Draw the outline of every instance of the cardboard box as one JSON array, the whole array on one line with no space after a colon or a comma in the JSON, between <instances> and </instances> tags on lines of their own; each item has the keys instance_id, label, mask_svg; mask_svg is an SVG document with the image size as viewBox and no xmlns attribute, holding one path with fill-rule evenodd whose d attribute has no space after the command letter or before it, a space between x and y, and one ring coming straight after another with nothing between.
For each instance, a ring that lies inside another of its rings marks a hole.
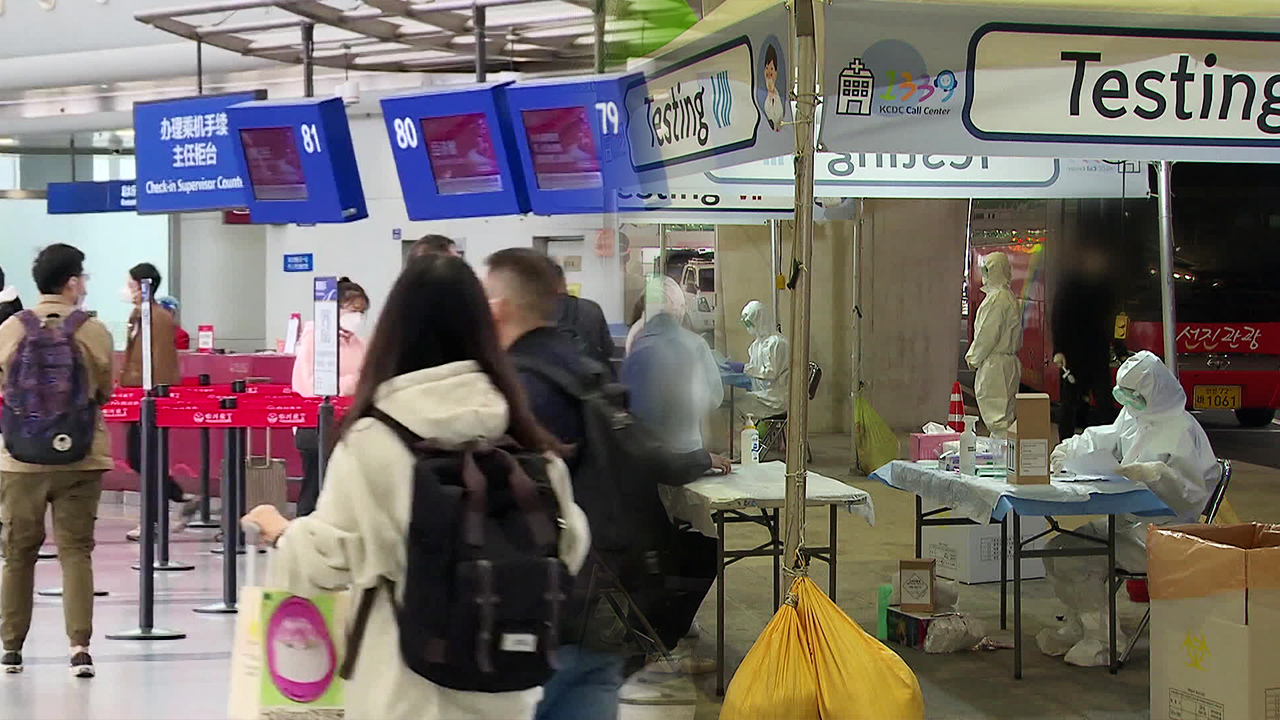
<instances>
[{"instance_id":1,"label":"cardboard box","mask_svg":"<svg viewBox=\"0 0 1280 720\"><path fill-rule=\"evenodd\" d=\"M1151 526L1148 533L1149 585L1151 604L1151 717L1155 720L1230 720L1235 718L1280 719L1280 662L1276 662L1280 645L1280 526L1255 524L1228 526Z\"/></svg>"},{"instance_id":2,"label":"cardboard box","mask_svg":"<svg viewBox=\"0 0 1280 720\"><path fill-rule=\"evenodd\" d=\"M929 627L934 619L931 614L909 612L898 607L890 606L888 610L888 639L901 645L918 650L923 651Z\"/></svg>"},{"instance_id":3,"label":"cardboard box","mask_svg":"<svg viewBox=\"0 0 1280 720\"><path fill-rule=\"evenodd\" d=\"M947 442L958 442L960 438L960 433L945 433L935 434L913 433L909 437L909 457L910 461L929 460L937 460L942 451L942 446Z\"/></svg>"},{"instance_id":4,"label":"cardboard box","mask_svg":"<svg viewBox=\"0 0 1280 720\"><path fill-rule=\"evenodd\" d=\"M1049 456L1053 446L1051 442L1050 397L1043 393L1019 393L1016 397L1016 421L1011 425L1006 434L1007 446L1006 454L1008 475L1008 482L1015 484L1050 484Z\"/></svg>"},{"instance_id":5,"label":"cardboard box","mask_svg":"<svg viewBox=\"0 0 1280 720\"><path fill-rule=\"evenodd\" d=\"M900 605L901 609L912 612L933 613L936 605L936 561L932 559L913 559L909 560L901 560L899 564L899 586L901 601Z\"/></svg>"},{"instance_id":6,"label":"cardboard box","mask_svg":"<svg viewBox=\"0 0 1280 720\"><path fill-rule=\"evenodd\" d=\"M999 524L985 525L927 526L922 529L923 552L925 557L937 560L936 571L937 576L968 584L996 582L1000 581L1000 562L1001 528ZM1040 517L1023 517L1021 523L1023 540L1046 531L1048 527L1047 519ZM1024 558L1022 562L1022 579L1036 579L1045 577L1043 560L1036 558ZM1025 549L1043 549L1049 538L1042 538ZM1011 541L1005 549L1006 557L1012 558L1013 549ZM1008 565L1008 578L1013 579L1013 564L1011 558Z\"/></svg>"}]
</instances>

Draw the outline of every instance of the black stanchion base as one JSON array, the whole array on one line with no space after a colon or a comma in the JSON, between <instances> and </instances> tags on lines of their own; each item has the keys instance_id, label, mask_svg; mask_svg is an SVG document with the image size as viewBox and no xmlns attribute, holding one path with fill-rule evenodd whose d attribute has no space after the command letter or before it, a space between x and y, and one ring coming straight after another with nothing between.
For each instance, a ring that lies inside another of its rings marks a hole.
<instances>
[{"instance_id":1,"label":"black stanchion base","mask_svg":"<svg viewBox=\"0 0 1280 720\"><path fill-rule=\"evenodd\" d=\"M63 588L59 587L54 588L49 588L37 591L37 595L44 597L62 597L63 593ZM94 590L94 597L105 597L109 595L108 591L104 590Z\"/></svg>"},{"instance_id":2,"label":"black stanchion base","mask_svg":"<svg viewBox=\"0 0 1280 720\"><path fill-rule=\"evenodd\" d=\"M177 640L187 638L186 634L182 632L158 628L145 629L141 628L136 628L131 630L115 633L110 633L106 635L106 639L117 640L131 640L135 641L144 640Z\"/></svg>"},{"instance_id":3,"label":"black stanchion base","mask_svg":"<svg viewBox=\"0 0 1280 720\"><path fill-rule=\"evenodd\" d=\"M220 555L224 554L224 548L219 546L210 550L210 552L216 555ZM243 547L239 547L236 551L236 555L245 555L247 550ZM266 554L266 549L260 549L258 554Z\"/></svg>"},{"instance_id":4,"label":"black stanchion base","mask_svg":"<svg viewBox=\"0 0 1280 720\"><path fill-rule=\"evenodd\" d=\"M218 529L222 527L220 521L212 520L207 522L199 520L193 520L185 524L185 527L189 529Z\"/></svg>"},{"instance_id":5,"label":"black stanchion base","mask_svg":"<svg viewBox=\"0 0 1280 720\"><path fill-rule=\"evenodd\" d=\"M236 614L238 610L236 605L229 605L221 602L211 605L198 607L193 609L193 612L204 614Z\"/></svg>"},{"instance_id":6,"label":"black stanchion base","mask_svg":"<svg viewBox=\"0 0 1280 720\"><path fill-rule=\"evenodd\" d=\"M166 564L157 561L153 565L153 570L162 572L185 571L194 570L194 565L179 563L171 560ZM132 569L135 571L140 571L140 565L131 565Z\"/></svg>"}]
</instances>

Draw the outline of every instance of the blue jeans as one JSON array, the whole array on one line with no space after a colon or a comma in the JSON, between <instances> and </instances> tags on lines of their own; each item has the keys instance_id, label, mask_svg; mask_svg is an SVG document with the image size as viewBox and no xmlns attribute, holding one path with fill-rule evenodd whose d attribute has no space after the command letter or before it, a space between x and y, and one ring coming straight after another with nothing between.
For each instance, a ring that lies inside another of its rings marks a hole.
<instances>
[{"instance_id":1,"label":"blue jeans","mask_svg":"<svg viewBox=\"0 0 1280 720\"><path fill-rule=\"evenodd\" d=\"M559 649L560 668L544 687L544 696L537 708L535 720L617 720L619 712L619 690L623 681L621 674L625 658L618 654L587 649L578 645L562 645Z\"/></svg>"}]
</instances>

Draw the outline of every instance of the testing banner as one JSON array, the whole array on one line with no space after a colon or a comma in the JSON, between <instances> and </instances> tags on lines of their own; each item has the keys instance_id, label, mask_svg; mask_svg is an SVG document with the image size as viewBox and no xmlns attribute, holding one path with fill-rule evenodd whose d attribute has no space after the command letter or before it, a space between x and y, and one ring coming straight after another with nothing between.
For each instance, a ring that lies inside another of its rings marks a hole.
<instances>
[{"instance_id":1,"label":"testing banner","mask_svg":"<svg viewBox=\"0 0 1280 720\"><path fill-rule=\"evenodd\" d=\"M139 213L156 213L210 210L244 207L247 184L243 176L237 148L228 124L227 108L232 105L265 97L265 90L140 103L134 104L134 117L137 188L136 208Z\"/></svg>"},{"instance_id":2,"label":"testing banner","mask_svg":"<svg viewBox=\"0 0 1280 720\"><path fill-rule=\"evenodd\" d=\"M823 114L820 141L826 150L993 156L1103 157L1116 159L1280 162L1280 34L1259 32L1269 20L1215 19L1213 31L1199 17L1004 9L995 23L990 13L960 7L898 3L887 9L876 3L846 3L827 6Z\"/></svg>"},{"instance_id":3,"label":"testing banner","mask_svg":"<svg viewBox=\"0 0 1280 720\"><path fill-rule=\"evenodd\" d=\"M732 16L734 3L725 3L700 24L723 25L716 32L692 30L663 55L640 68L644 75L635 79L625 91L628 150L634 172L650 177L671 177L793 152L795 131L789 124L793 119L787 84L793 67L789 51L787 10L782 2L743 18Z\"/></svg>"}]
</instances>

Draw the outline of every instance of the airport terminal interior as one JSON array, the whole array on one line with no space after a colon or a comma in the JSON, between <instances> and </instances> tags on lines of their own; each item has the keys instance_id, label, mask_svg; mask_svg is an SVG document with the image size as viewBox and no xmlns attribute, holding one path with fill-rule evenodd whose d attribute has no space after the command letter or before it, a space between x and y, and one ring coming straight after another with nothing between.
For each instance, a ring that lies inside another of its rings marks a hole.
<instances>
[{"instance_id":1,"label":"airport terminal interior","mask_svg":"<svg viewBox=\"0 0 1280 720\"><path fill-rule=\"evenodd\" d=\"M1280 263L1280 128L1269 44L1280 40L1280 10L1261 0L1117 0L1106 7L1084 0L0 0L0 641L0 720L282 718L835 720L854 719L1280 720L1280 470L1280 301L1270 269Z\"/></svg>"}]
</instances>

